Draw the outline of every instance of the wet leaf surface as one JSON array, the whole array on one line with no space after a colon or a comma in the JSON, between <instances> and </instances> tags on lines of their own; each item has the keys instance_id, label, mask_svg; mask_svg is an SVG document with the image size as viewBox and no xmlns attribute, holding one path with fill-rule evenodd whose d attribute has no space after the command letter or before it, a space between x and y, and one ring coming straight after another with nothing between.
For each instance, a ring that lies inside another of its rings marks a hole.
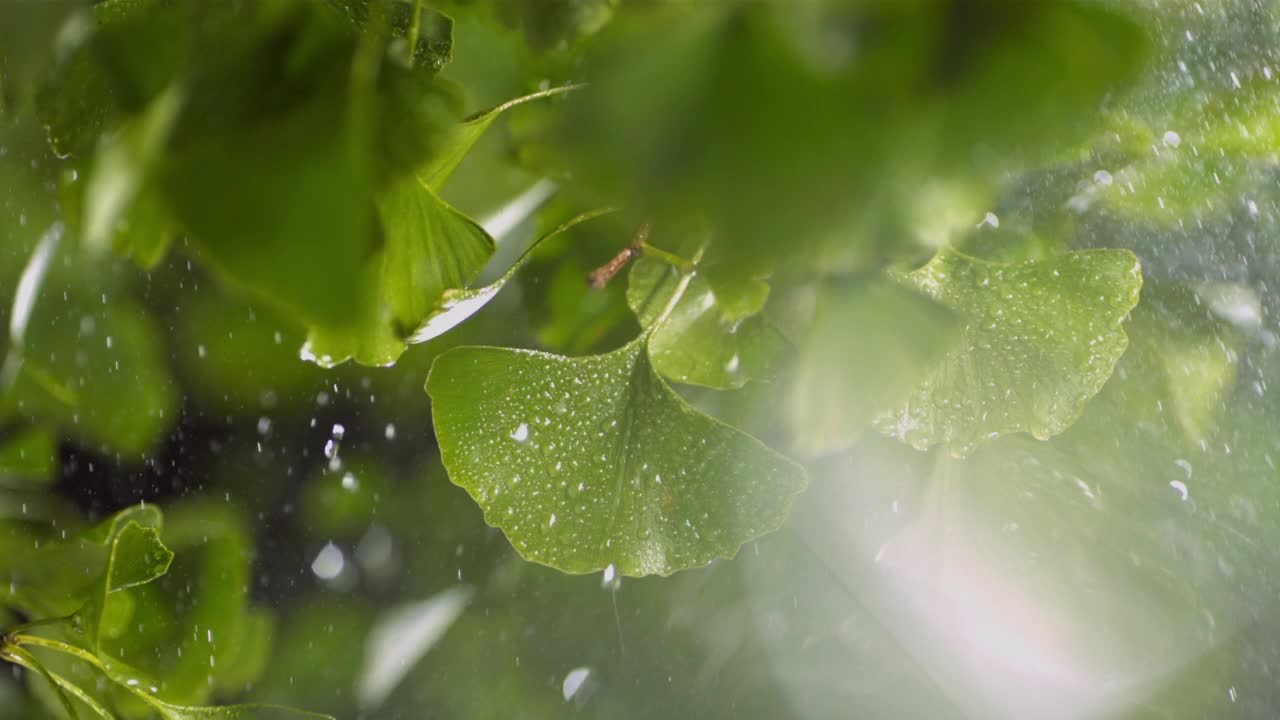
<instances>
[{"instance_id":1,"label":"wet leaf surface","mask_svg":"<svg viewBox=\"0 0 1280 720\"><path fill-rule=\"evenodd\" d=\"M1062 432L1080 415L1086 402L1100 390L1129 344L1121 325L1137 302L1143 279L1137 259L1128 251L1082 251L1009 266L972 259L945 250L924 267L906 277L922 291L958 312L964 320L963 341L939 364L899 410L877 419L877 428L920 449L944 443L958 456L968 455L981 442L1007 433L1026 432L1042 440Z\"/></svg>"},{"instance_id":2,"label":"wet leaf surface","mask_svg":"<svg viewBox=\"0 0 1280 720\"><path fill-rule=\"evenodd\" d=\"M453 482L465 488L485 511L486 521L502 529L518 552L530 559L575 574L610 568L627 575L667 574L733 555L744 542L775 529L783 520L791 497L805 486L803 470L749 436L693 410L658 377L647 356L644 337L600 357L569 358L534 352L491 348L459 348L443 355L435 362L428 384L443 460Z\"/></svg>"}]
</instances>

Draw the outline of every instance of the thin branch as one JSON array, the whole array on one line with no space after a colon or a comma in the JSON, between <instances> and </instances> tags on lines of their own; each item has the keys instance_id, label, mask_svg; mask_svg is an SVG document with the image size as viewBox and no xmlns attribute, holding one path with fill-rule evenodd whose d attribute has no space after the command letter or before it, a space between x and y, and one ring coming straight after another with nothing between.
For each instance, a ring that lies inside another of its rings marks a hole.
<instances>
[{"instance_id":1,"label":"thin branch","mask_svg":"<svg viewBox=\"0 0 1280 720\"><path fill-rule=\"evenodd\" d=\"M651 224L646 222L637 231L631 242L609 261L589 274L587 281L590 288L598 290L605 288L608 284L647 244L647 240L651 230Z\"/></svg>"}]
</instances>

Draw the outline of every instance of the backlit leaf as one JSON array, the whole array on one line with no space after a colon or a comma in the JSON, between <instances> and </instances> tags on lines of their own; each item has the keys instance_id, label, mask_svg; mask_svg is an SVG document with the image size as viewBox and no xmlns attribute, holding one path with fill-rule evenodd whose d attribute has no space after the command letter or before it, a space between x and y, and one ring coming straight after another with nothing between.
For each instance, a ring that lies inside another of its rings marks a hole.
<instances>
[{"instance_id":1,"label":"backlit leaf","mask_svg":"<svg viewBox=\"0 0 1280 720\"><path fill-rule=\"evenodd\" d=\"M960 313L964 325L962 341L930 373L901 408L876 420L878 429L919 448L945 443L957 457L969 454L979 442L1007 433L1027 432L1042 440L1062 432L1080 415L1086 402L1102 388L1129 343L1121 325L1137 302L1142 283L1141 267L1131 252L1119 250L1078 251L1037 261L1009 265L980 261L946 250L906 278L923 292Z\"/></svg>"}]
</instances>

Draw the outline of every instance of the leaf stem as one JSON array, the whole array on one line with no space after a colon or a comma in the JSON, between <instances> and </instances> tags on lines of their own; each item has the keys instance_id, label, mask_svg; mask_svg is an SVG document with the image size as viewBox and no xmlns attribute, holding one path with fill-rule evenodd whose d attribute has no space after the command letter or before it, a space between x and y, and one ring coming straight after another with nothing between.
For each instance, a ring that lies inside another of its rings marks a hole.
<instances>
[{"instance_id":1,"label":"leaf stem","mask_svg":"<svg viewBox=\"0 0 1280 720\"><path fill-rule=\"evenodd\" d=\"M412 11L413 14L408 32L408 66L411 70L414 65L421 24L421 17L423 6L423 0L414 0Z\"/></svg>"},{"instance_id":2,"label":"leaf stem","mask_svg":"<svg viewBox=\"0 0 1280 720\"><path fill-rule=\"evenodd\" d=\"M64 653L86 662L105 672L105 667L97 656L82 648L53 639L23 634L14 634L10 636L11 642L19 646L38 646Z\"/></svg>"},{"instance_id":3,"label":"leaf stem","mask_svg":"<svg viewBox=\"0 0 1280 720\"><path fill-rule=\"evenodd\" d=\"M637 247L638 254L653 258L685 272L691 272L695 270L696 266L695 262L686 259L675 254L649 244L647 241L641 241Z\"/></svg>"},{"instance_id":4,"label":"leaf stem","mask_svg":"<svg viewBox=\"0 0 1280 720\"><path fill-rule=\"evenodd\" d=\"M76 684L56 673L49 670L30 653L18 647L11 645L0 652L0 658L21 666L39 674L47 680L58 695L70 718L76 720L79 716L67 693L78 699L105 720L115 720L114 716Z\"/></svg>"},{"instance_id":5,"label":"leaf stem","mask_svg":"<svg viewBox=\"0 0 1280 720\"><path fill-rule=\"evenodd\" d=\"M705 242L698 249L689 265L689 269L684 271L681 276L678 285L660 314L649 326L650 330L659 327L668 317L682 298L692 280L697 274L696 268L702 257L706 248Z\"/></svg>"}]
</instances>

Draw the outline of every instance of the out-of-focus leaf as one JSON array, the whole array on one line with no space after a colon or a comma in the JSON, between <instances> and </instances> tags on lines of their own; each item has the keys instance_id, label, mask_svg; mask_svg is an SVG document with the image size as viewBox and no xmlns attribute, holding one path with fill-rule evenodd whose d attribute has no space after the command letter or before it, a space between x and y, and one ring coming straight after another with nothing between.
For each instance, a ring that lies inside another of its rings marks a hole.
<instances>
[{"instance_id":1,"label":"out-of-focus leaf","mask_svg":"<svg viewBox=\"0 0 1280 720\"><path fill-rule=\"evenodd\" d=\"M1132 74L1143 51L1143 36L1133 23L1092 3L1061 0L1042 2L933 0L924 2L809 4L813 22L794 24L792 3L682 4L609 26L589 66L590 86L571 100L558 136L582 191L615 193L653 219L686 224L706 219L722 238L708 249L708 266L726 264L739 272L763 270L781 256L778 243L786 237L786 258L797 261L835 250L871 266L909 240L901 215L926 177L943 172L979 185L1000 172L1044 156L1092 126L1097 105L1109 88Z\"/></svg>"},{"instance_id":2,"label":"out-of-focus leaf","mask_svg":"<svg viewBox=\"0 0 1280 720\"><path fill-rule=\"evenodd\" d=\"M877 418L877 428L918 448L945 443L956 456L968 455L980 442L1011 432L1028 432L1041 440L1060 433L1079 417L1086 402L1102 388L1129 343L1121 325L1137 303L1142 283L1141 268L1132 253L1118 250L1080 251L1037 261L1009 265L979 261L945 249L924 267L908 275L907 280L933 298L957 311L963 319L963 341L938 364L900 409Z\"/></svg>"},{"instance_id":3,"label":"out-of-focus leaf","mask_svg":"<svg viewBox=\"0 0 1280 720\"><path fill-rule=\"evenodd\" d=\"M105 546L110 542L131 522L138 524L141 528L150 528L161 530L163 523L163 515L157 507L144 505L134 505L117 512L109 518L100 522L81 536L84 541Z\"/></svg>"},{"instance_id":4,"label":"out-of-focus leaf","mask_svg":"<svg viewBox=\"0 0 1280 720\"><path fill-rule=\"evenodd\" d=\"M527 102L556 95L574 88L568 86L523 96L478 114L445 130L428 160L413 173L379 194L377 205L384 243L379 252L365 264L361 276L370 294L364 302L364 315L354 327L342 329L313 328L302 351L302 357L328 368L353 358L364 365L389 366L396 361L409 343L423 342L436 334L423 334L422 328L438 315L441 304L450 302L447 292L461 292L474 281L496 249L493 240L482 227L439 198L437 193L473 145L504 111Z\"/></svg>"},{"instance_id":5,"label":"out-of-focus leaf","mask_svg":"<svg viewBox=\"0 0 1280 720\"><path fill-rule=\"evenodd\" d=\"M87 541L103 545L106 549L104 567L86 603L77 613L77 630L83 634L85 647L92 653L98 653L103 640L125 624L133 615L135 608L131 594L123 591L151 582L167 572L175 555L161 540L162 515L153 507L135 506L122 511L96 526L82 537Z\"/></svg>"},{"instance_id":6,"label":"out-of-focus leaf","mask_svg":"<svg viewBox=\"0 0 1280 720\"><path fill-rule=\"evenodd\" d=\"M1210 315L1194 292L1186 288L1158 286L1144 291L1144 301L1135 311L1126 328L1132 347L1116 371L1117 381L1108 391L1124 418L1115 421L1162 429L1163 435L1173 438L1180 436L1188 448L1200 446L1213 435L1237 376L1237 361L1242 342L1239 332Z\"/></svg>"},{"instance_id":7,"label":"out-of-focus leaf","mask_svg":"<svg viewBox=\"0 0 1280 720\"><path fill-rule=\"evenodd\" d=\"M461 285L445 291L420 326L408 340L414 343L421 343L438 337L467 319L484 307L518 272L529 259L534 249L543 242L553 238L579 224L604 214L611 210L597 210L578 215L537 239L505 274L488 286L466 290Z\"/></svg>"},{"instance_id":8,"label":"out-of-focus leaf","mask_svg":"<svg viewBox=\"0 0 1280 720\"><path fill-rule=\"evenodd\" d=\"M1162 227L1174 226L1193 218L1209 219L1226 217L1238 208L1241 194L1267 177L1265 169L1254 166L1244 157L1218 154L1207 149L1197 157L1190 148L1176 148L1165 146L1156 157L1146 158L1117 170L1096 173L1092 183L1077 198L1091 206L1096 201L1104 208L1123 217Z\"/></svg>"},{"instance_id":9,"label":"out-of-focus leaf","mask_svg":"<svg viewBox=\"0 0 1280 720\"><path fill-rule=\"evenodd\" d=\"M66 435L91 448L104 448L135 459L149 451L170 427L178 400L162 353L160 337L150 317L127 297L112 297L110 304L104 301L108 293L92 294L72 285L73 280L49 281L37 303L27 330L21 364L12 388L0 400L0 405L32 420L57 424Z\"/></svg>"},{"instance_id":10,"label":"out-of-focus leaf","mask_svg":"<svg viewBox=\"0 0 1280 720\"><path fill-rule=\"evenodd\" d=\"M438 357L427 383L443 460L452 481L466 489L485 511L486 522L502 529L522 557L573 573L599 571L611 566L624 575L668 574L735 554L742 543L776 529L785 517L791 497L806 485L803 470L750 436L691 409L654 371L646 351L647 335L605 355L577 358L495 348L458 348Z\"/></svg>"},{"instance_id":11,"label":"out-of-focus leaf","mask_svg":"<svg viewBox=\"0 0 1280 720\"><path fill-rule=\"evenodd\" d=\"M106 593L111 593L150 582L166 573L174 555L160 540L159 532L154 528L145 528L131 521L113 538L108 571L105 580Z\"/></svg>"},{"instance_id":12,"label":"out-of-focus leaf","mask_svg":"<svg viewBox=\"0 0 1280 720\"><path fill-rule=\"evenodd\" d=\"M281 619L276 651L267 667L265 675L255 686L252 696L254 702L278 703L311 707L344 718L356 716L359 711L354 693L349 690L360 669L362 647L373 624L376 609L364 598L354 598L348 602L334 602L333 596L312 595L304 597ZM316 656L331 657L331 662L315 663Z\"/></svg>"},{"instance_id":13,"label":"out-of-focus leaf","mask_svg":"<svg viewBox=\"0 0 1280 720\"><path fill-rule=\"evenodd\" d=\"M366 641L363 666L357 684L357 693L361 707L375 710L383 703L405 676L444 635L470 603L474 590L465 586L456 586L443 591L422 601L393 608L380 617Z\"/></svg>"},{"instance_id":14,"label":"out-of-focus leaf","mask_svg":"<svg viewBox=\"0 0 1280 720\"><path fill-rule=\"evenodd\" d=\"M142 528L156 527L160 521L159 513L153 507L141 508L134 506L117 514L93 528L69 537L59 530L8 520L0 524L0 573L8 581L0 585L0 597L6 606L19 609L32 618L63 617L78 611L103 585L98 579L104 575L109 559L110 542L131 522Z\"/></svg>"},{"instance_id":15,"label":"out-of-focus leaf","mask_svg":"<svg viewBox=\"0 0 1280 720\"><path fill-rule=\"evenodd\" d=\"M84 0L17 0L0 5L0 72L3 76L3 93L0 102L6 105L11 103L24 110L34 97L40 79L54 62L59 34L75 36L77 27L82 34L88 23Z\"/></svg>"},{"instance_id":16,"label":"out-of-focus leaf","mask_svg":"<svg viewBox=\"0 0 1280 720\"><path fill-rule=\"evenodd\" d=\"M1028 160L1049 160L1053 149L1082 136L1093 126L1098 105L1106 94L1134 76L1141 67L1148 44L1142 28L1130 18L1099 3L1077 0L1053 0L1031 3L1009 0L952 0L943 4L950 24L936 58L941 64L934 69L933 85L941 102L935 119L941 126L942 151L951 161L969 165L979 154L990 153Z\"/></svg>"},{"instance_id":17,"label":"out-of-focus leaf","mask_svg":"<svg viewBox=\"0 0 1280 720\"><path fill-rule=\"evenodd\" d=\"M115 238L116 249L123 254L136 255L141 263L154 265L167 247L167 235L146 233L146 228L132 228L134 232L120 232L119 224L123 221L138 193L158 161L160 153L167 142L182 103L181 94L176 88L171 88L154 100L140 116L100 142L92 173L86 182L82 239L92 250L102 250Z\"/></svg>"},{"instance_id":18,"label":"out-of-focus leaf","mask_svg":"<svg viewBox=\"0 0 1280 720\"><path fill-rule=\"evenodd\" d=\"M575 90L577 86L564 86L526 95L473 115L449 130L446 136L440 143L436 152L418 171L419 178L435 191L440 191L459 164L479 139L498 117L510 109L533 100L551 97Z\"/></svg>"},{"instance_id":19,"label":"out-of-focus leaf","mask_svg":"<svg viewBox=\"0 0 1280 720\"><path fill-rule=\"evenodd\" d=\"M742 318L743 305L750 307L757 299L756 313L763 307L764 297L750 287L727 313L720 304L719 295L707 279L695 274L674 306L649 337L649 352L653 366L661 375L679 382L723 389L739 388L749 381L768 377L787 345L785 339L762 315L752 313ZM642 257L630 269L627 291L628 303L644 328L652 325L663 313L682 283L680 270L657 260Z\"/></svg>"},{"instance_id":20,"label":"out-of-focus leaf","mask_svg":"<svg viewBox=\"0 0 1280 720\"><path fill-rule=\"evenodd\" d=\"M543 51L564 47L597 31L608 22L620 0L495 0L494 7L500 18L509 25L522 27L525 40L533 50Z\"/></svg>"},{"instance_id":21,"label":"out-of-focus leaf","mask_svg":"<svg viewBox=\"0 0 1280 720\"><path fill-rule=\"evenodd\" d=\"M99 651L157 679L157 698L180 704L203 704L218 690L243 686L246 668L234 666L248 624L251 544L241 518L225 503L195 501L167 508L164 541L177 554L167 575L132 592L137 606L130 632L118 638L104 639Z\"/></svg>"},{"instance_id":22,"label":"out-of-focus leaf","mask_svg":"<svg viewBox=\"0 0 1280 720\"><path fill-rule=\"evenodd\" d=\"M797 446L813 454L848 448L878 415L900 404L926 376L927 371L959 341L960 323L956 313L940 303L892 281L876 279L860 281L835 281L825 284L817 296L815 316L799 351L800 357L789 398L789 410Z\"/></svg>"},{"instance_id":23,"label":"out-of-focus leaf","mask_svg":"<svg viewBox=\"0 0 1280 720\"><path fill-rule=\"evenodd\" d=\"M158 701L188 705L206 702L216 690L243 688L249 666L235 667L236 660L250 660L261 667L245 634L250 629L247 601L249 543L243 529L225 504L181 505L167 519L163 544L157 527L141 528L138 519L159 523L158 513L151 521L137 508L97 528L90 537L107 535L110 558L98 588L78 614L79 643L98 656L108 677L154 706Z\"/></svg>"},{"instance_id":24,"label":"out-of-focus leaf","mask_svg":"<svg viewBox=\"0 0 1280 720\"><path fill-rule=\"evenodd\" d=\"M453 23L452 19L425 6L421 3L405 2L389 3L389 13L385 20L394 43L398 43L400 47L388 47L389 53L397 53L404 64L431 73L439 72L452 60L453 42ZM336 8L359 27L368 27L370 13L370 0L327 0ZM411 50L408 46L409 37L416 32L416 44ZM419 17L413 18L415 6L419 8Z\"/></svg>"},{"instance_id":25,"label":"out-of-focus leaf","mask_svg":"<svg viewBox=\"0 0 1280 720\"><path fill-rule=\"evenodd\" d=\"M218 682L227 694L237 695L251 687L262 676L271 657L275 639L275 614L264 608L254 607L249 610L237 633L230 643L235 649L234 656L224 669Z\"/></svg>"},{"instance_id":26,"label":"out-of-focus leaf","mask_svg":"<svg viewBox=\"0 0 1280 720\"><path fill-rule=\"evenodd\" d=\"M40 426L23 429L13 435L0 439L0 479L0 485L16 480L22 483L46 484L52 482L57 466L57 446L56 437L51 428Z\"/></svg>"},{"instance_id":27,"label":"out-of-focus leaf","mask_svg":"<svg viewBox=\"0 0 1280 720\"><path fill-rule=\"evenodd\" d=\"M123 691L107 703L125 717L146 716L140 709L148 706L165 718L301 718L322 716L274 706L243 705L220 707L190 707L174 698L206 699L214 690L237 691L253 681L264 667L270 644L270 617L261 613L245 614L244 597L247 581L247 542L221 507L186 507L175 514L180 530L167 533L175 546L189 548L186 568L176 566L175 555L161 539L161 515L153 505L129 507L73 539L54 546L77 550L98 546L101 572L67 632L72 645L63 645L73 658L87 658ZM89 697L104 703L106 688L100 684L83 686ZM204 554L197 573L189 574L191 556ZM177 636L161 640L156 628L173 630ZM47 559L64 563L73 556L55 555ZM46 646L57 650L57 636ZM129 704L125 690L136 698ZM172 569L176 577L165 577Z\"/></svg>"},{"instance_id":28,"label":"out-of-focus leaf","mask_svg":"<svg viewBox=\"0 0 1280 720\"><path fill-rule=\"evenodd\" d=\"M94 8L100 20L89 43L71 61L45 115L61 152L86 158L104 130L115 132L100 148L87 193L86 228L92 244L103 245L136 196L146 200L130 230L117 241L142 261L154 262L163 251L168 225L185 233L200 256L237 283L250 288L308 324L334 331L351 329L365 313L379 311L363 305L371 292L360 269L377 251L375 192L404 176L433 153L437 141L457 119L456 94L433 77L443 41L447 58L448 19L419 23L419 50L430 47L427 72L416 72L388 53L367 50L388 40L354 29L341 10L318 3L283 0L246 6L111 2ZM399 27L393 17L392 44Z\"/></svg>"},{"instance_id":29,"label":"out-of-focus leaf","mask_svg":"<svg viewBox=\"0 0 1280 720\"><path fill-rule=\"evenodd\" d=\"M256 290L293 314L315 324L342 326L354 322L363 306L362 278L351 271L362 266L373 249L374 214L370 203L371 177L359 159L351 133L342 120L346 110L331 94L306 102L259 125L201 139L193 146L176 151L155 179L175 215L197 243L200 256L239 283Z\"/></svg>"},{"instance_id":30,"label":"out-of-focus leaf","mask_svg":"<svg viewBox=\"0 0 1280 720\"><path fill-rule=\"evenodd\" d=\"M733 273L721 273L713 269L699 271L715 294L716 302L723 317L729 321L743 320L762 311L769 297L770 287L768 283L758 278L746 277Z\"/></svg>"},{"instance_id":31,"label":"out-of-focus leaf","mask_svg":"<svg viewBox=\"0 0 1280 720\"><path fill-rule=\"evenodd\" d=\"M180 296L171 320L174 326L172 345L178 373L189 400L230 413L251 414L278 412L294 403L309 401L322 373L319 368L298 362L297 351L305 337L301 328L268 305L254 302L243 293L220 292L218 288L202 287Z\"/></svg>"},{"instance_id":32,"label":"out-of-focus leaf","mask_svg":"<svg viewBox=\"0 0 1280 720\"><path fill-rule=\"evenodd\" d=\"M412 176L403 180L380 197L378 208L384 235L384 248L365 263L361 276L369 289L364 316L350 329L313 328L301 356L328 368L352 358L365 365L389 366L401 356L413 330L423 323L445 290L464 287L473 282L495 250L494 242L480 226L440 200L428 186Z\"/></svg>"}]
</instances>

